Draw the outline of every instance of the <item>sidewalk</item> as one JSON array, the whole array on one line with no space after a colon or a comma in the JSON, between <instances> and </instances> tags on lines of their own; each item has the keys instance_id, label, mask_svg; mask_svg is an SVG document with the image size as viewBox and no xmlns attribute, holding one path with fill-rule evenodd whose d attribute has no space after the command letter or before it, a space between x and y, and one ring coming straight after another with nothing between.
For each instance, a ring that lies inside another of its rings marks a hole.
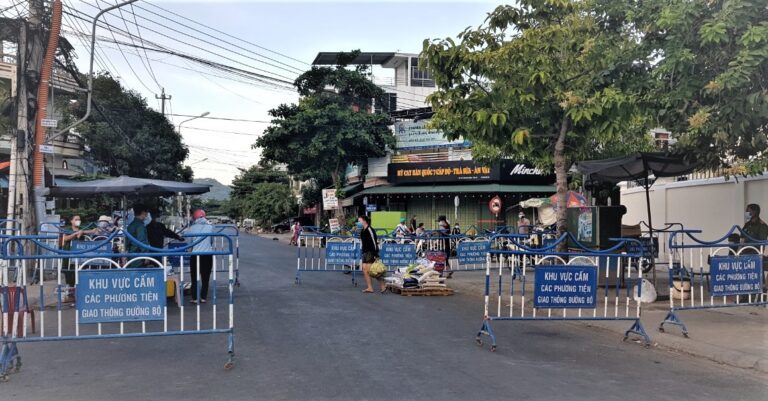
<instances>
[{"instance_id":1,"label":"sidewalk","mask_svg":"<svg viewBox=\"0 0 768 401\"><path fill-rule=\"evenodd\" d=\"M669 309L669 300L643 305L641 321L650 337L652 346L707 359L730 366L755 370L762 373L768 373L768 308L751 306L703 310L680 311L677 316L688 326L689 338L683 336L679 327L666 324L664 333L658 331L659 324L663 321ZM448 285L463 295L475 298L481 304L484 291L484 272L456 272ZM569 321L568 324L575 324L615 332L620 339L630 326L629 322L594 321L584 322Z\"/></svg>"}]
</instances>

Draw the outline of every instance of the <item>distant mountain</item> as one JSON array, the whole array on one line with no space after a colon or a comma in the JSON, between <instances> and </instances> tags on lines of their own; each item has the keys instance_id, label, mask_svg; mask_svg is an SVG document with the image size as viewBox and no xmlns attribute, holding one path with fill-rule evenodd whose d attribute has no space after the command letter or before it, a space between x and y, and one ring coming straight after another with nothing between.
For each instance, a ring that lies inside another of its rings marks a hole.
<instances>
[{"instance_id":1,"label":"distant mountain","mask_svg":"<svg viewBox=\"0 0 768 401\"><path fill-rule=\"evenodd\" d=\"M229 199L231 191L232 191L230 187L222 184L215 179L211 178L202 178L198 179L194 179L193 182L196 184L212 185L210 192L201 195L200 198L204 200L225 200Z\"/></svg>"}]
</instances>

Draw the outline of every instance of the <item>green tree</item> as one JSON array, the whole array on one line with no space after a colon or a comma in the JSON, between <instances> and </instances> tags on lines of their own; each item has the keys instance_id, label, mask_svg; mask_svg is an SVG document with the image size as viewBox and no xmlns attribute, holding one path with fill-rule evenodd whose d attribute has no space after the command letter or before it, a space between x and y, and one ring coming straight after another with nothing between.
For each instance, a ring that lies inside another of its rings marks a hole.
<instances>
[{"instance_id":1,"label":"green tree","mask_svg":"<svg viewBox=\"0 0 768 401\"><path fill-rule=\"evenodd\" d=\"M121 84L107 74L100 74L94 80L94 90L93 97L106 117L94 109L88 121L76 129L81 133L90 148L90 156L108 169L110 175L128 175L136 177L191 181L192 177L191 169L182 165L188 154L188 148L183 144L181 135L176 132L174 127L166 117L148 107L146 100L137 93L123 88ZM85 113L86 102L84 95L73 113L79 118Z\"/></svg>"},{"instance_id":2,"label":"green tree","mask_svg":"<svg viewBox=\"0 0 768 401\"><path fill-rule=\"evenodd\" d=\"M731 0L723 1L701 0L652 0L643 2L638 25L644 30L644 45L660 58L654 68L655 86L650 98L655 101L659 123L672 131L679 141L677 146L705 167L735 166L741 168L742 173L760 173L768 167L768 45L768 8L764 1Z\"/></svg>"},{"instance_id":3,"label":"green tree","mask_svg":"<svg viewBox=\"0 0 768 401\"><path fill-rule=\"evenodd\" d=\"M649 82L649 64L639 45L639 35L634 33L626 17L630 12L629 6L617 7L612 1L521 0L517 6L500 6L494 10L480 27L463 31L457 39L425 40L422 58L439 90L428 98L435 113L431 124L453 138L462 136L474 142L474 154L483 160L512 156L525 158L545 168L554 165L559 207L557 231L565 231L565 195L567 188L567 171L572 163L581 159L613 155L642 147L647 143L646 118L639 114L643 108L639 96Z\"/></svg>"},{"instance_id":4,"label":"green tree","mask_svg":"<svg viewBox=\"0 0 768 401\"><path fill-rule=\"evenodd\" d=\"M384 92L365 76L366 66L358 66L353 69L348 69L345 62L349 57L343 56L336 67L314 67L300 76L294 83L301 97L298 104L283 104L270 111L273 123L256 142L254 146L262 149L262 158L267 161L285 164L291 174L304 179L311 178L322 180L329 178L338 192L343 184L343 173L349 163L362 163L369 157L379 157L384 155L386 146L394 143L394 137L388 127L390 120L386 114L369 112L373 101L382 102Z\"/></svg>"},{"instance_id":5,"label":"green tree","mask_svg":"<svg viewBox=\"0 0 768 401\"><path fill-rule=\"evenodd\" d=\"M296 204L295 199L292 195L290 189L286 184L276 183L262 183L256 185L253 191L244 199L243 206L244 215L255 220L263 229L292 216L296 211Z\"/></svg>"},{"instance_id":6,"label":"green tree","mask_svg":"<svg viewBox=\"0 0 768 401\"><path fill-rule=\"evenodd\" d=\"M231 186L232 190L231 197L236 198L242 198L246 196L254 190L256 185L263 183L276 183L289 184L289 178L287 172L278 170L271 166L254 165L247 169L239 169L240 173L233 180Z\"/></svg>"}]
</instances>

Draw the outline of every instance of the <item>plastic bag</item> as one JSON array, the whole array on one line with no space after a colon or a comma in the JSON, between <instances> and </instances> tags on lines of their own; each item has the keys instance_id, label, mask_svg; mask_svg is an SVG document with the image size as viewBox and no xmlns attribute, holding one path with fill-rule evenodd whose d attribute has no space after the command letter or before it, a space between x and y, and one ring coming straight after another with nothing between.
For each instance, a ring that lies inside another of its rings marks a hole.
<instances>
[{"instance_id":1,"label":"plastic bag","mask_svg":"<svg viewBox=\"0 0 768 401\"><path fill-rule=\"evenodd\" d=\"M654 286L649 280L643 278L641 285L641 292L639 297L638 294L638 289L636 284L633 289L634 300L643 303L652 303L656 301L657 297L657 293Z\"/></svg>"},{"instance_id":2,"label":"plastic bag","mask_svg":"<svg viewBox=\"0 0 768 401\"><path fill-rule=\"evenodd\" d=\"M370 268L369 275L373 278L377 278L382 276L386 273L387 269L386 267L381 260L382 259L376 259Z\"/></svg>"}]
</instances>

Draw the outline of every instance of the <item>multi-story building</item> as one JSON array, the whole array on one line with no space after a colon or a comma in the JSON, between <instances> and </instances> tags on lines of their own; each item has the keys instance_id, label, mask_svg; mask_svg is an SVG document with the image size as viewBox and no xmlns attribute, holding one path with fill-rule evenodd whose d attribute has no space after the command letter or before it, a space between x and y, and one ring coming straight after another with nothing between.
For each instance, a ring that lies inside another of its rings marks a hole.
<instances>
[{"instance_id":1,"label":"multi-story building","mask_svg":"<svg viewBox=\"0 0 768 401\"><path fill-rule=\"evenodd\" d=\"M343 190L347 197L339 203L356 213L366 210L364 204L375 205L376 210L399 211L415 217L428 228L433 228L437 216L444 215L465 228L472 225L483 229L516 222L519 202L532 197L548 196L553 193L554 176L520 161L508 160L492 165L477 163L472 158L471 143L462 139L447 140L443 132L430 128L428 123L432 113L426 98L436 90L435 84L428 72L419 69L419 54L393 52L389 53L372 53L362 52L349 64L366 64L372 67L372 78L387 94L387 103L376 107L392 116L396 143L384 158L368 158L366 176L362 177L360 165L347 168L347 185ZM314 65L335 65L340 53L319 53L314 61ZM500 213L491 213L488 204L495 196L501 197L504 207Z\"/></svg>"}]
</instances>

